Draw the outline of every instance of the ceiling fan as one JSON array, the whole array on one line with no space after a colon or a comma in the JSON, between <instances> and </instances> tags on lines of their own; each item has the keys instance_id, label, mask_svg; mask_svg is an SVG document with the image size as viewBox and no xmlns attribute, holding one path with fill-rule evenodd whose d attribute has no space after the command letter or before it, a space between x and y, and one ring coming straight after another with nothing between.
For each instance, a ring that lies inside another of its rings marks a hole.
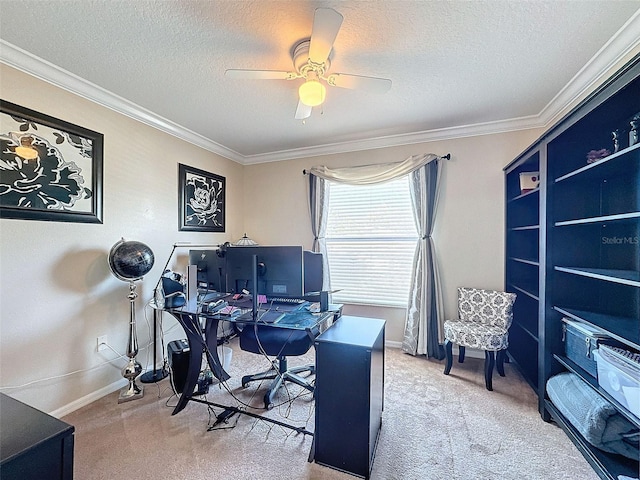
<instances>
[{"instance_id":1,"label":"ceiling fan","mask_svg":"<svg viewBox=\"0 0 640 480\"><path fill-rule=\"evenodd\" d=\"M295 71L252 70L234 69L226 70L225 75L230 78L247 79L285 80L305 79L299 88L299 101L295 115L295 119L304 119L309 117L314 106L320 105L325 101L326 89L322 81L331 86L353 89L359 89L374 93L385 93L390 89L392 82L388 79L339 73L328 73L330 66L330 55L344 17L332 8L317 8L315 12L311 38L298 43L293 50L292 58Z\"/></svg>"}]
</instances>

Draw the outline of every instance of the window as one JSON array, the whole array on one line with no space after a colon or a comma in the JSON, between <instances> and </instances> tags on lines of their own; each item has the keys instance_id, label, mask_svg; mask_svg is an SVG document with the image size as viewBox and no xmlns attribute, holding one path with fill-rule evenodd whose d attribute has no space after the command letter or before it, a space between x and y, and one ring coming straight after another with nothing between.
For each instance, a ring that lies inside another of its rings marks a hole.
<instances>
[{"instance_id":1,"label":"window","mask_svg":"<svg viewBox=\"0 0 640 480\"><path fill-rule=\"evenodd\" d=\"M413 217L409 188L408 175L398 179L380 184L358 186L329 182L329 205L326 238L327 254L330 270L332 290L341 290L333 295L333 302L397 306L407 306L414 254L418 236Z\"/></svg>"}]
</instances>

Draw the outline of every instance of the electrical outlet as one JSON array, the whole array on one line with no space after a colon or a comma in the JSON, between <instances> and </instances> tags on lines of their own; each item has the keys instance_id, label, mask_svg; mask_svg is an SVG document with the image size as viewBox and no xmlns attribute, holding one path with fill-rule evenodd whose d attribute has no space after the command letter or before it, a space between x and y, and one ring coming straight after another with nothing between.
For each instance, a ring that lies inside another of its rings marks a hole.
<instances>
[{"instance_id":1,"label":"electrical outlet","mask_svg":"<svg viewBox=\"0 0 640 480\"><path fill-rule=\"evenodd\" d=\"M107 345L108 341L107 335L97 336L97 351L101 351L107 349Z\"/></svg>"}]
</instances>

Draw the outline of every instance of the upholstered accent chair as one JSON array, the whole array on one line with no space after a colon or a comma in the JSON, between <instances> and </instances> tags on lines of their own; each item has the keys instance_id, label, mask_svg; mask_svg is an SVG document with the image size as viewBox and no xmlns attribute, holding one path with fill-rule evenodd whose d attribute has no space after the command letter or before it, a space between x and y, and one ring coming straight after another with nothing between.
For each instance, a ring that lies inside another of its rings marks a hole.
<instances>
[{"instance_id":1,"label":"upholstered accent chair","mask_svg":"<svg viewBox=\"0 0 640 480\"><path fill-rule=\"evenodd\" d=\"M485 382L487 390L492 390L492 373L495 365L500 376L505 376L504 369L504 360L508 343L508 330L511 325L513 316L512 310L517 294L497 291L460 287L458 291L458 319L444 321L446 363L444 373L448 375L452 367L452 348L454 343L458 345L459 351L459 363L464 363L465 347L485 350Z\"/></svg>"}]
</instances>

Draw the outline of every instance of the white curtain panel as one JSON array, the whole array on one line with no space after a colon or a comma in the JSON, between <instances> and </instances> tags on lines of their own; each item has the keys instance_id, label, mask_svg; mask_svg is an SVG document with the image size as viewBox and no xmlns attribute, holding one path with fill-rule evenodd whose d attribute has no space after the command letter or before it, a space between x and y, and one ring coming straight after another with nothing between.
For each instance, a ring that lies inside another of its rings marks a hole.
<instances>
[{"instance_id":1,"label":"white curtain panel","mask_svg":"<svg viewBox=\"0 0 640 480\"><path fill-rule=\"evenodd\" d=\"M331 291L329 266L327 257L326 240L327 219L329 200L329 190L324 179L310 173L309 178L309 203L312 231L314 238L313 247L313 251L321 253L323 261L323 290Z\"/></svg>"},{"instance_id":2,"label":"white curtain panel","mask_svg":"<svg viewBox=\"0 0 640 480\"><path fill-rule=\"evenodd\" d=\"M442 344L444 337L443 324L444 320L441 287L435 254L435 246L432 235L439 194L442 161L437 159L410 174L410 189L415 221L419 236L414 257L414 270L412 275L402 350L413 355L425 355L439 359L443 358Z\"/></svg>"}]
</instances>

